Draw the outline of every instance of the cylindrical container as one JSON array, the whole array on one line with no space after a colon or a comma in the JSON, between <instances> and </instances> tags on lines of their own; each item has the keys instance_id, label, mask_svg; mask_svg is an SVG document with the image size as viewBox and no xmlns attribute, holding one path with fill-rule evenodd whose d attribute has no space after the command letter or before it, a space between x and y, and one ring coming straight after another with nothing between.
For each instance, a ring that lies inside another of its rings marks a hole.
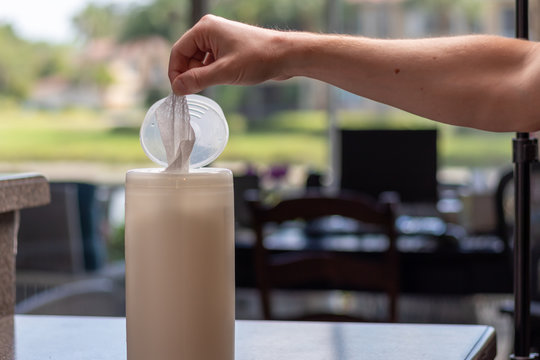
<instances>
[{"instance_id":1,"label":"cylindrical container","mask_svg":"<svg viewBox=\"0 0 540 360\"><path fill-rule=\"evenodd\" d=\"M128 360L234 360L234 227L232 174L228 169L203 168L190 170L187 174L168 172L158 169L139 169L129 171L126 176L126 307Z\"/></svg>"}]
</instances>

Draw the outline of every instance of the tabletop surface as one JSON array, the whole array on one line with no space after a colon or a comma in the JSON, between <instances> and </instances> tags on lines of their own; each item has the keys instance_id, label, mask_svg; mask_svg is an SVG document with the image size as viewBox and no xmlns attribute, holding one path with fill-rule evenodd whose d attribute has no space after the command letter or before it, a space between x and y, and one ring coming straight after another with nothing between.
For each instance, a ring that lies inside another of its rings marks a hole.
<instances>
[{"instance_id":1,"label":"tabletop surface","mask_svg":"<svg viewBox=\"0 0 540 360\"><path fill-rule=\"evenodd\" d=\"M480 325L429 325L407 324L339 323L257 321L240 321L236 322L236 360L256 359L261 360L290 359L303 360L408 359L422 360L494 359L496 342L493 328ZM0 359L19 360L75 360L111 360L126 359L125 330L125 318L15 315L0 319Z\"/></svg>"}]
</instances>

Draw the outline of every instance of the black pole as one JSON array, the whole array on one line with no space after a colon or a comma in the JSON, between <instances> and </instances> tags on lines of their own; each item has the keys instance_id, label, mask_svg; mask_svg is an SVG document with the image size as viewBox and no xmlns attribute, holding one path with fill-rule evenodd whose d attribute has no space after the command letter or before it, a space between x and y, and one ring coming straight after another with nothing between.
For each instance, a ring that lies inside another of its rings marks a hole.
<instances>
[{"instance_id":1,"label":"black pole","mask_svg":"<svg viewBox=\"0 0 540 360\"><path fill-rule=\"evenodd\" d=\"M515 298L514 331L514 354L511 359L534 359L535 355L530 353L530 307L531 293L530 274L531 270L530 241L530 175L531 163L537 159L537 144L536 139L530 139L528 133L518 133L513 141L514 159L515 166L514 170L515 188L515 218L514 243L514 294Z\"/></svg>"},{"instance_id":2,"label":"black pole","mask_svg":"<svg viewBox=\"0 0 540 360\"><path fill-rule=\"evenodd\" d=\"M191 0L191 26L195 25L200 19L203 16L208 13L208 0Z\"/></svg>"},{"instance_id":3,"label":"black pole","mask_svg":"<svg viewBox=\"0 0 540 360\"><path fill-rule=\"evenodd\" d=\"M209 13L209 7L208 0L191 0L191 9L190 26L194 25L205 15ZM198 93L211 98L212 98L213 88L208 88Z\"/></svg>"},{"instance_id":4,"label":"black pole","mask_svg":"<svg viewBox=\"0 0 540 360\"><path fill-rule=\"evenodd\" d=\"M531 139L528 133L518 132L513 140L513 153L515 188L515 218L514 241L514 307L515 311L514 318L514 352L510 359L521 360L537 359L537 354L530 354L530 312L531 290L530 276L531 270L530 239L530 174L532 162L537 161L538 156L537 143L536 139ZM528 0L516 0L516 37L522 39L528 39Z\"/></svg>"}]
</instances>

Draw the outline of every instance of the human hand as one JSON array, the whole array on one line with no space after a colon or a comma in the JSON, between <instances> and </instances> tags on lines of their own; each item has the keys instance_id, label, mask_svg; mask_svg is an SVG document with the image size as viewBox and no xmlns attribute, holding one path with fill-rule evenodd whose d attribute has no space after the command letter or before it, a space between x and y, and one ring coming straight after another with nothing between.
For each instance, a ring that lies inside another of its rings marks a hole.
<instances>
[{"instance_id":1,"label":"human hand","mask_svg":"<svg viewBox=\"0 0 540 360\"><path fill-rule=\"evenodd\" d=\"M184 95L198 92L212 85L223 84L251 85L271 79L281 80L290 77L282 73L282 46L287 33L247 25L211 15L206 15L192 28L185 33L173 46L170 57L168 74L173 91L179 95Z\"/></svg>"}]
</instances>

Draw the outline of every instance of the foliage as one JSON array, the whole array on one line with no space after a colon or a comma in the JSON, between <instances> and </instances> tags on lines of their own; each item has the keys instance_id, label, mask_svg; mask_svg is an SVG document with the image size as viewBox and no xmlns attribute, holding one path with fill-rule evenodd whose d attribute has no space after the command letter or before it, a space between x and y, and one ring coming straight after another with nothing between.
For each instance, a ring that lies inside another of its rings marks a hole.
<instances>
[{"instance_id":1,"label":"foliage","mask_svg":"<svg viewBox=\"0 0 540 360\"><path fill-rule=\"evenodd\" d=\"M320 31L324 30L323 14L325 1L321 0L300 1L282 0L214 0L211 4L211 13L240 21L267 27L276 27L282 29L292 29L299 30Z\"/></svg>"},{"instance_id":2,"label":"foliage","mask_svg":"<svg viewBox=\"0 0 540 360\"><path fill-rule=\"evenodd\" d=\"M258 123L254 130L259 131L279 133L307 133L317 135L325 135L327 131L327 114L323 111L314 110L312 111L285 111L279 112L270 116L265 120Z\"/></svg>"},{"instance_id":3,"label":"foliage","mask_svg":"<svg viewBox=\"0 0 540 360\"><path fill-rule=\"evenodd\" d=\"M103 37L112 37L124 42L148 36L161 36L173 42L188 28L191 22L191 0L154 0L146 4L124 8L112 5L104 5L90 4L74 17L73 22L80 36L86 40ZM287 29L298 29L316 31L324 31L324 0L301 1L279 0L214 0L209 3L210 12L233 19L263 26Z\"/></svg>"},{"instance_id":4,"label":"foliage","mask_svg":"<svg viewBox=\"0 0 540 360\"><path fill-rule=\"evenodd\" d=\"M241 134L231 134L228 144L219 160L238 161L255 164L264 164L266 165L275 163L294 164L303 164L307 165L311 168L324 169L326 163L327 145L327 141L325 137L299 133L279 133L265 132L249 133Z\"/></svg>"},{"instance_id":5,"label":"foliage","mask_svg":"<svg viewBox=\"0 0 540 360\"><path fill-rule=\"evenodd\" d=\"M4 94L20 97L24 96L28 90L29 84L37 74L31 55L32 52L29 44L18 39L10 26L5 25L0 28L0 92ZM28 69L25 71L21 71L21 65Z\"/></svg>"},{"instance_id":6,"label":"foliage","mask_svg":"<svg viewBox=\"0 0 540 360\"><path fill-rule=\"evenodd\" d=\"M242 134L246 132L248 128L247 125L247 121L246 117L238 113L227 113L226 116L230 134Z\"/></svg>"},{"instance_id":7,"label":"foliage","mask_svg":"<svg viewBox=\"0 0 540 360\"><path fill-rule=\"evenodd\" d=\"M159 87L152 87L147 90L145 95L144 106L147 108L151 107L154 103L168 95L169 91Z\"/></svg>"},{"instance_id":8,"label":"foliage","mask_svg":"<svg viewBox=\"0 0 540 360\"><path fill-rule=\"evenodd\" d=\"M214 87L211 89L212 97L218 102L225 113L236 111L240 108L242 101L246 96L245 94L251 90L247 87L242 86L220 85Z\"/></svg>"},{"instance_id":9,"label":"foliage","mask_svg":"<svg viewBox=\"0 0 540 360\"><path fill-rule=\"evenodd\" d=\"M119 34L119 41L128 41L143 37L154 35L161 36L172 42L176 41L181 34L187 29L190 20L189 16L190 12L187 0L156 0L146 5L142 5L135 7L127 14L125 23Z\"/></svg>"},{"instance_id":10,"label":"foliage","mask_svg":"<svg viewBox=\"0 0 540 360\"><path fill-rule=\"evenodd\" d=\"M507 165L511 164L512 158L511 154L513 133L491 133L468 128L463 128L447 125L439 125L438 149L440 154L441 166L479 166L483 167Z\"/></svg>"},{"instance_id":11,"label":"foliage","mask_svg":"<svg viewBox=\"0 0 540 360\"><path fill-rule=\"evenodd\" d=\"M24 40L16 36L10 25L0 25L0 95L9 96L20 99L26 96L34 83L40 77L67 71L68 66L68 50L64 47L51 45L43 43L35 43Z\"/></svg>"},{"instance_id":12,"label":"foliage","mask_svg":"<svg viewBox=\"0 0 540 360\"><path fill-rule=\"evenodd\" d=\"M437 125L432 121L425 118L398 110L381 113L376 113L348 110L350 111L342 111L338 113L338 121L340 127L348 129L367 129L371 128L386 129L420 129L433 128Z\"/></svg>"},{"instance_id":13,"label":"foliage","mask_svg":"<svg viewBox=\"0 0 540 360\"><path fill-rule=\"evenodd\" d=\"M72 22L80 36L86 41L97 38L110 37L116 37L124 25L126 15L124 9L114 5L113 4L101 5L90 3L79 13L73 17Z\"/></svg>"},{"instance_id":14,"label":"foliage","mask_svg":"<svg viewBox=\"0 0 540 360\"><path fill-rule=\"evenodd\" d=\"M125 225L122 224L112 230L112 235L111 233L110 239L107 245L107 250L108 260L112 262L125 259Z\"/></svg>"},{"instance_id":15,"label":"foliage","mask_svg":"<svg viewBox=\"0 0 540 360\"><path fill-rule=\"evenodd\" d=\"M105 64L101 63L83 63L78 70L71 73L69 77L73 83L80 84L95 85L101 88L105 87L113 82L113 77Z\"/></svg>"}]
</instances>

